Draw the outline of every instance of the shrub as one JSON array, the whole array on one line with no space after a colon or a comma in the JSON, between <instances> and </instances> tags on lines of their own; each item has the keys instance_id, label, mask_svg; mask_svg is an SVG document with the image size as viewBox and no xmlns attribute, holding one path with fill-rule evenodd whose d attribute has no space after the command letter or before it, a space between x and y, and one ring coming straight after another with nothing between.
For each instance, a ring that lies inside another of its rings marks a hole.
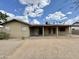
<instances>
[{"instance_id":1,"label":"shrub","mask_svg":"<svg viewBox=\"0 0 79 59\"><path fill-rule=\"evenodd\" d=\"M0 32L0 37L1 41L3 39L9 39L9 34L5 32Z\"/></svg>"}]
</instances>

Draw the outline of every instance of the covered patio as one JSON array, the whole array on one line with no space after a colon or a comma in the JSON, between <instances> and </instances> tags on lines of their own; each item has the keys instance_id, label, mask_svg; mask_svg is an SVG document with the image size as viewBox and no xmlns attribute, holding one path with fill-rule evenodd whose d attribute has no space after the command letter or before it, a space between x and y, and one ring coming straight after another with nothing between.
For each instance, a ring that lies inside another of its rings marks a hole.
<instances>
[{"instance_id":1,"label":"covered patio","mask_svg":"<svg viewBox=\"0 0 79 59\"><path fill-rule=\"evenodd\" d=\"M30 26L30 36L62 36L71 35L72 29L71 31L71 26L67 25L32 25L34 26Z\"/></svg>"}]
</instances>

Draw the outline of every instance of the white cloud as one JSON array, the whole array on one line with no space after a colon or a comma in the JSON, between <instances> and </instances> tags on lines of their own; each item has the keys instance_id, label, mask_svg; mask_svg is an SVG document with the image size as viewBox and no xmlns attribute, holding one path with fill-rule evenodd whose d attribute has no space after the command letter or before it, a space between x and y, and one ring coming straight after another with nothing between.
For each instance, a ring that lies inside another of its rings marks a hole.
<instances>
[{"instance_id":1,"label":"white cloud","mask_svg":"<svg viewBox=\"0 0 79 59\"><path fill-rule=\"evenodd\" d=\"M68 19L68 17L64 17L60 20Z\"/></svg>"},{"instance_id":2,"label":"white cloud","mask_svg":"<svg viewBox=\"0 0 79 59\"><path fill-rule=\"evenodd\" d=\"M27 16L17 16L13 18L16 19L29 23L29 20Z\"/></svg>"},{"instance_id":3,"label":"white cloud","mask_svg":"<svg viewBox=\"0 0 79 59\"><path fill-rule=\"evenodd\" d=\"M5 11L4 10L0 10L0 13L1 11L4 15L5 13Z\"/></svg>"},{"instance_id":4,"label":"white cloud","mask_svg":"<svg viewBox=\"0 0 79 59\"><path fill-rule=\"evenodd\" d=\"M53 22L57 24L67 24L68 25L69 24L72 24L79 19L79 17L75 17L76 18L70 19L66 16L72 14L72 12L67 12L66 14L62 13L60 10L59 12L56 12L52 14L49 14L46 18L47 21L49 21L50 23L53 23ZM66 20L69 20L66 22ZM49 20L50 20L50 21ZM55 22L56 21L56 22Z\"/></svg>"},{"instance_id":5,"label":"white cloud","mask_svg":"<svg viewBox=\"0 0 79 59\"><path fill-rule=\"evenodd\" d=\"M37 19L33 19L33 21L31 23L32 25L37 24L39 25L40 23Z\"/></svg>"},{"instance_id":6,"label":"white cloud","mask_svg":"<svg viewBox=\"0 0 79 59\"><path fill-rule=\"evenodd\" d=\"M36 5L41 8L42 8L50 4L51 0L20 0L21 3L27 5Z\"/></svg>"},{"instance_id":7,"label":"white cloud","mask_svg":"<svg viewBox=\"0 0 79 59\"><path fill-rule=\"evenodd\" d=\"M46 6L50 4L51 0L41 0L41 2L39 6L40 8L41 6L41 8Z\"/></svg>"},{"instance_id":8,"label":"white cloud","mask_svg":"<svg viewBox=\"0 0 79 59\"><path fill-rule=\"evenodd\" d=\"M42 15L44 10L42 9L37 9L35 12L36 16L41 16Z\"/></svg>"},{"instance_id":9,"label":"white cloud","mask_svg":"<svg viewBox=\"0 0 79 59\"><path fill-rule=\"evenodd\" d=\"M46 18L46 20L59 20L67 18L65 14L64 14L60 11L58 12L56 12L52 14L49 14Z\"/></svg>"},{"instance_id":10,"label":"white cloud","mask_svg":"<svg viewBox=\"0 0 79 59\"><path fill-rule=\"evenodd\" d=\"M20 0L21 3L27 5L25 9L24 15L27 15L31 17L38 17L43 15L43 10L44 12L43 8L48 5L49 5L51 0Z\"/></svg>"},{"instance_id":11,"label":"white cloud","mask_svg":"<svg viewBox=\"0 0 79 59\"><path fill-rule=\"evenodd\" d=\"M71 12L67 12L68 15L69 13L69 15L73 13Z\"/></svg>"},{"instance_id":12,"label":"white cloud","mask_svg":"<svg viewBox=\"0 0 79 59\"><path fill-rule=\"evenodd\" d=\"M14 14L6 12L7 11L1 10L0 11L1 12L4 14L8 15L9 17L6 18L8 21L14 19L20 20L25 22L29 23L29 20L27 15L25 16L15 16ZM4 20L0 20L2 23L3 21Z\"/></svg>"},{"instance_id":13,"label":"white cloud","mask_svg":"<svg viewBox=\"0 0 79 59\"><path fill-rule=\"evenodd\" d=\"M71 19L70 19L63 24L66 24L69 25L67 24L71 25L76 22L79 21L79 16L76 17Z\"/></svg>"},{"instance_id":14,"label":"white cloud","mask_svg":"<svg viewBox=\"0 0 79 59\"><path fill-rule=\"evenodd\" d=\"M9 13L3 10L0 10L0 12L2 12L4 14L8 15L10 17L14 17L15 15L11 13Z\"/></svg>"},{"instance_id":15,"label":"white cloud","mask_svg":"<svg viewBox=\"0 0 79 59\"><path fill-rule=\"evenodd\" d=\"M16 16L14 17L8 17L7 19L8 21L14 19L15 19L26 22L27 23L29 23L29 20L27 16Z\"/></svg>"},{"instance_id":16,"label":"white cloud","mask_svg":"<svg viewBox=\"0 0 79 59\"><path fill-rule=\"evenodd\" d=\"M29 19L28 16L24 16L24 20L28 23L29 23Z\"/></svg>"},{"instance_id":17,"label":"white cloud","mask_svg":"<svg viewBox=\"0 0 79 59\"><path fill-rule=\"evenodd\" d=\"M40 8L36 9L33 8L36 8L32 6L28 6L25 10L24 15L27 15L31 17L37 17L42 15L43 13L43 9L38 9Z\"/></svg>"},{"instance_id":18,"label":"white cloud","mask_svg":"<svg viewBox=\"0 0 79 59\"><path fill-rule=\"evenodd\" d=\"M15 15L11 13L6 13L6 15L8 15L10 17L14 17Z\"/></svg>"}]
</instances>

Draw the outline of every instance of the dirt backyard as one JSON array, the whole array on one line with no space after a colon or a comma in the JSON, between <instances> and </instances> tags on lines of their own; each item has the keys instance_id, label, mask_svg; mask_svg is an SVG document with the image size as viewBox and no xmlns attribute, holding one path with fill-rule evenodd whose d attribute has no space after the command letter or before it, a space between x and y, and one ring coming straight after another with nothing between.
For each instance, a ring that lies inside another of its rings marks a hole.
<instances>
[{"instance_id":1,"label":"dirt backyard","mask_svg":"<svg viewBox=\"0 0 79 59\"><path fill-rule=\"evenodd\" d=\"M43 38L45 39L41 38L37 39L31 38L32 39L22 40L1 40L0 43L0 59L79 59L79 39L77 38L68 39L66 38L53 38L47 39Z\"/></svg>"}]
</instances>

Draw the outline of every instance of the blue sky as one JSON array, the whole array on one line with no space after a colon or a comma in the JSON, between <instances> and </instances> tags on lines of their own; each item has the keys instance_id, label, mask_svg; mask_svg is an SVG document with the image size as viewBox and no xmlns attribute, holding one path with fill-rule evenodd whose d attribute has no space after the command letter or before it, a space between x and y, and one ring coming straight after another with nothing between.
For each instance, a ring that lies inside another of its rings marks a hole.
<instances>
[{"instance_id":1,"label":"blue sky","mask_svg":"<svg viewBox=\"0 0 79 59\"><path fill-rule=\"evenodd\" d=\"M72 12L73 13L69 15L65 15L70 19L71 18L73 18L79 15L78 11L79 13L79 11L74 9L74 8L71 7L76 7L74 6L76 5L72 4L72 0L51 0L51 3L43 8L44 10L43 15L38 17L28 17L32 20L33 19L38 19L41 23L43 19L46 19L44 18L50 14L54 14L53 13L61 11L64 15L65 14L68 12ZM0 10L3 10L9 13L15 14L17 16L23 16L25 8L27 7L27 5L21 4L19 0L0 0Z\"/></svg>"},{"instance_id":2,"label":"blue sky","mask_svg":"<svg viewBox=\"0 0 79 59\"><path fill-rule=\"evenodd\" d=\"M16 15L23 15L23 13L25 6L20 3L19 0L0 0L0 9L3 10L7 11L8 12L12 13ZM18 12L16 12L15 9L18 10L20 11Z\"/></svg>"}]
</instances>

